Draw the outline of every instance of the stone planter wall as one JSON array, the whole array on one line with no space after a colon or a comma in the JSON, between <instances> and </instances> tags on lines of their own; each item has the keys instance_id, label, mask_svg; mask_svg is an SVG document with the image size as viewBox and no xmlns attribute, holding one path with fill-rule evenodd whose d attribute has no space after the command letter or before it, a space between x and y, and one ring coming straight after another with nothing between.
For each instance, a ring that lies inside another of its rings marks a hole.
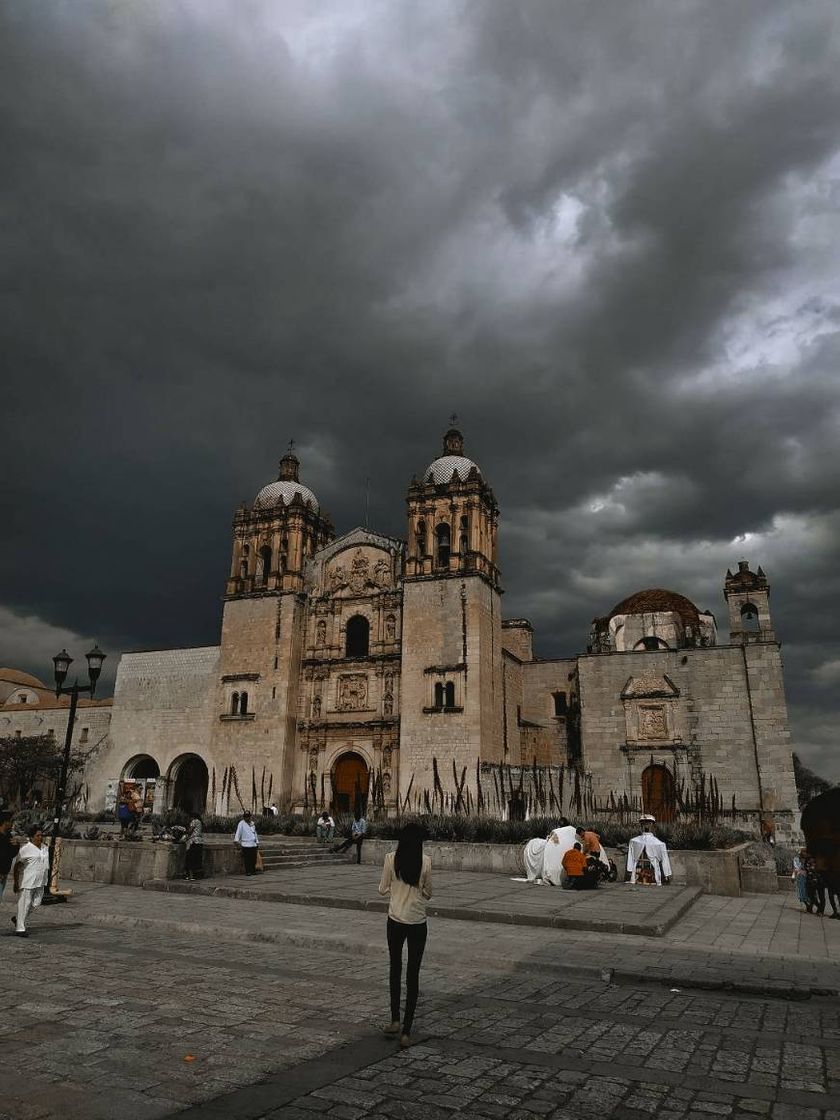
<instances>
[{"instance_id":1,"label":"stone planter wall","mask_svg":"<svg viewBox=\"0 0 840 1120\"><path fill-rule=\"evenodd\" d=\"M703 851L677 850L670 852L674 882L680 885L699 886L706 893L737 897L744 891L775 891L775 869L769 879L764 874L764 869L742 869L753 873L748 885L742 883L741 857L750 844L743 844L727 850ZM434 868L443 871L470 871L520 876L525 874L523 858L524 845L502 845L434 842L424 844L424 850L430 855ZM382 840L367 840L363 846L362 859L364 863L381 864L386 854L396 849L396 841ZM617 864L620 882L625 877L626 855L611 849L610 854Z\"/></svg>"}]
</instances>

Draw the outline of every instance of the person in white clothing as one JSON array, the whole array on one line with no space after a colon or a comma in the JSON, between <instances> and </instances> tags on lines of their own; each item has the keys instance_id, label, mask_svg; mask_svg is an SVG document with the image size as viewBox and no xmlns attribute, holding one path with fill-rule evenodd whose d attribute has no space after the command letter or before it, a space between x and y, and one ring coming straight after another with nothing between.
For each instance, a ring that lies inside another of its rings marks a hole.
<instances>
[{"instance_id":1,"label":"person in white clothing","mask_svg":"<svg viewBox=\"0 0 840 1120\"><path fill-rule=\"evenodd\" d=\"M235 832L234 843L241 848L245 873L247 875L255 875L259 840L257 831L252 819L251 811L245 810Z\"/></svg>"},{"instance_id":2,"label":"person in white clothing","mask_svg":"<svg viewBox=\"0 0 840 1120\"><path fill-rule=\"evenodd\" d=\"M654 817L644 816L641 822L641 832L628 843L627 868L631 883L651 884L662 885L663 881L670 882L672 872L666 845L653 833Z\"/></svg>"},{"instance_id":3,"label":"person in white clothing","mask_svg":"<svg viewBox=\"0 0 840 1120\"><path fill-rule=\"evenodd\" d=\"M10 919L15 926L15 936L27 937L26 920L32 909L40 906L49 875L49 852L43 845L43 833L40 825L32 825L28 831L29 841L20 848L13 868L15 888L18 896L17 918Z\"/></svg>"},{"instance_id":4,"label":"person in white clothing","mask_svg":"<svg viewBox=\"0 0 840 1120\"><path fill-rule=\"evenodd\" d=\"M574 826L566 824L554 829L548 836L543 855L543 880L553 886L561 886L565 875L562 864L563 858L567 852L573 848L576 841L576 830Z\"/></svg>"}]
</instances>

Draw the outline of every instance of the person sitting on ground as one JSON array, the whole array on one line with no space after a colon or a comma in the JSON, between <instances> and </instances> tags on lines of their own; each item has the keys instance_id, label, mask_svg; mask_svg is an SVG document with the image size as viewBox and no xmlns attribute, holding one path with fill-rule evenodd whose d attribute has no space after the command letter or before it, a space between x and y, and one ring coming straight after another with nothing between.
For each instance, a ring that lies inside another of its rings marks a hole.
<instances>
[{"instance_id":1,"label":"person sitting on ground","mask_svg":"<svg viewBox=\"0 0 840 1120\"><path fill-rule=\"evenodd\" d=\"M581 842L576 842L573 847L564 854L562 861L564 876L562 884L562 889L586 889L592 881L591 877L587 875L587 859L582 850Z\"/></svg>"},{"instance_id":2,"label":"person sitting on ground","mask_svg":"<svg viewBox=\"0 0 840 1120\"><path fill-rule=\"evenodd\" d=\"M580 826L576 828L577 839L581 843L584 854L599 857L602 848L600 837L598 833L592 830L587 830Z\"/></svg>"},{"instance_id":3,"label":"person sitting on ground","mask_svg":"<svg viewBox=\"0 0 840 1120\"><path fill-rule=\"evenodd\" d=\"M362 845L366 835L367 829L367 825L361 810L356 810L351 828L350 836L340 845L335 846L330 850L335 853L345 852L355 843L357 852L356 864L361 864L361 853Z\"/></svg>"},{"instance_id":4,"label":"person sitting on ground","mask_svg":"<svg viewBox=\"0 0 840 1120\"><path fill-rule=\"evenodd\" d=\"M249 810L245 810L241 819L238 824L233 842L241 848L245 873L247 875L254 875L256 871L257 856L259 845L259 838Z\"/></svg>"},{"instance_id":5,"label":"person sitting on ground","mask_svg":"<svg viewBox=\"0 0 840 1120\"><path fill-rule=\"evenodd\" d=\"M319 843L325 843L333 840L335 832L335 821L325 809L320 815L316 823L316 836Z\"/></svg>"}]
</instances>

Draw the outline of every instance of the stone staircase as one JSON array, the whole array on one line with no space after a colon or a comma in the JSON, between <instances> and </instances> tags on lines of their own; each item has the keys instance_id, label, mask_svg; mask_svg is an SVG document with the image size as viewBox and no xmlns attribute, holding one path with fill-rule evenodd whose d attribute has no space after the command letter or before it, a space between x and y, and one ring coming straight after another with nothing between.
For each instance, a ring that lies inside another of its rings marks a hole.
<instances>
[{"instance_id":1,"label":"stone staircase","mask_svg":"<svg viewBox=\"0 0 840 1120\"><path fill-rule=\"evenodd\" d=\"M332 854L328 845L320 845L315 841L308 843L273 844L261 846L262 855L265 872L298 868L312 868L324 865L341 865L347 863L347 854Z\"/></svg>"}]
</instances>

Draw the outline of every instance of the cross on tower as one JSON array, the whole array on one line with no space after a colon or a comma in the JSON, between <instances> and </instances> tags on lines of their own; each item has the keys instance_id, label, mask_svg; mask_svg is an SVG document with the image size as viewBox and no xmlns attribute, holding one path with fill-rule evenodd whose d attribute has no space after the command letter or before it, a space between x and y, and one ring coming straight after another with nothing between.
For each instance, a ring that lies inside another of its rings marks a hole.
<instances>
[{"instance_id":1,"label":"cross on tower","mask_svg":"<svg viewBox=\"0 0 840 1120\"><path fill-rule=\"evenodd\" d=\"M458 415L453 412L450 416L449 421L450 427L456 427L458 423Z\"/></svg>"}]
</instances>

